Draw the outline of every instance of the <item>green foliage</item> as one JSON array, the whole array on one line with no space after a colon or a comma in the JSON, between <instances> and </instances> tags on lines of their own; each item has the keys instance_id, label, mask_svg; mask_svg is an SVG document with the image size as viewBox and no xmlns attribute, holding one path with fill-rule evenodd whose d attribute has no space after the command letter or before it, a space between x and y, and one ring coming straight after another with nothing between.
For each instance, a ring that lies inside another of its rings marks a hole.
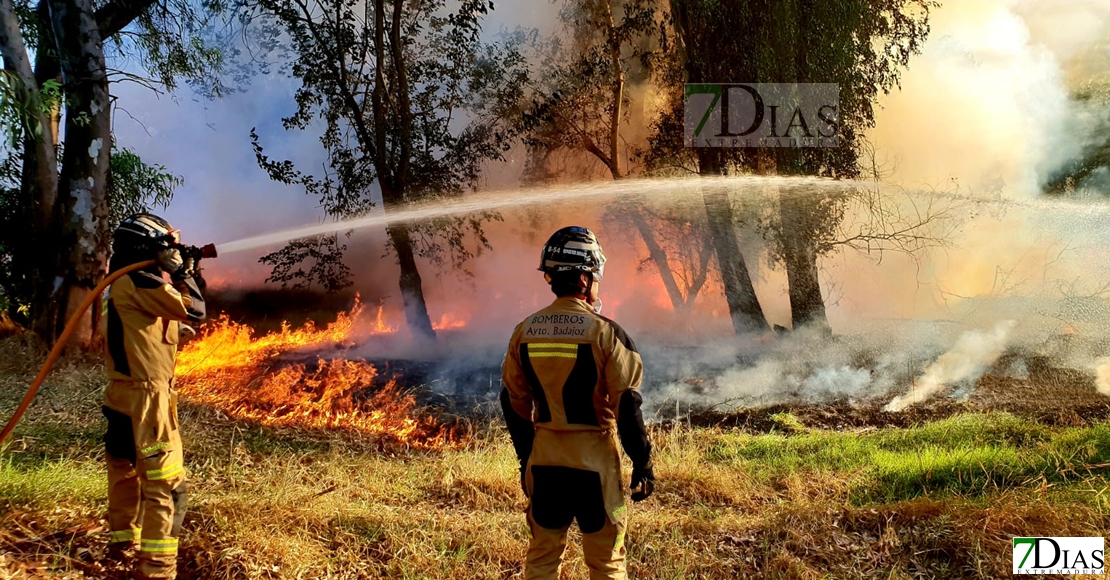
<instances>
[{"instance_id":1,"label":"green foliage","mask_svg":"<svg viewBox=\"0 0 1110 580\"><path fill-rule=\"evenodd\" d=\"M346 245L338 244L338 233L328 236L323 236L294 240L281 249L262 257L259 262L272 266L272 272L265 282L276 282L281 284L283 288L304 289L310 288L313 282L317 282L328 292L335 292L351 284L351 272L342 259ZM311 260L311 265L307 271L302 265Z\"/></svg>"},{"instance_id":2,"label":"green foliage","mask_svg":"<svg viewBox=\"0 0 1110 580\"><path fill-rule=\"evenodd\" d=\"M898 86L901 71L908 65L911 56L919 52L929 31L928 12L939 4L928 0L857 0L834 2L751 0L727 4L713 0L681 0L673 3L664 44L672 49L654 63L653 73L670 103L657 121L645 155L649 167L657 171L696 167L696 149L683 147L682 137L684 82L793 83L836 83L840 86L838 116L841 146L834 148L778 149L732 149L721 151L727 163L739 171L755 171L762 155L770 155L778 174L859 177L862 132L874 125L874 102L878 95Z\"/></svg>"},{"instance_id":3,"label":"green foliage","mask_svg":"<svg viewBox=\"0 0 1110 580\"><path fill-rule=\"evenodd\" d=\"M0 126L3 130L7 146L13 149L20 147L23 135L30 134L41 137L46 129L39 124L37 120L40 115L47 115L61 103L61 85L53 79L48 80L37 90L27 87L15 72L8 70L0 70Z\"/></svg>"},{"instance_id":4,"label":"green foliage","mask_svg":"<svg viewBox=\"0 0 1110 580\"><path fill-rule=\"evenodd\" d=\"M491 211L475 211L463 216L443 216L420 221L409 228L418 255L437 267L437 274L448 268L457 274L469 278L473 278L473 273L466 269L466 264L470 259L480 255L487 250L492 250L492 246L485 235L482 224L491 221L504 221L500 213ZM469 248L468 241L473 241L474 249Z\"/></svg>"},{"instance_id":5,"label":"green foliage","mask_svg":"<svg viewBox=\"0 0 1110 580\"><path fill-rule=\"evenodd\" d=\"M613 139L621 139L612 132L613 124L628 124L631 101L625 85L642 81L642 64L657 57L648 40L656 28L656 0L631 0L618 2L568 1L560 13L563 26L563 34L535 44L537 60L543 61L543 67L535 83L531 106L523 114L524 142L530 153L525 174L525 182L540 182L557 177L551 165L551 156L563 152L585 151L597 158L615 175L625 175L620 158L612 159Z\"/></svg>"},{"instance_id":6,"label":"green foliage","mask_svg":"<svg viewBox=\"0 0 1110 580\"><path fill-rule=\"evenodd\" d=\"M22 210L19 195L21 156L17 154L9 154L0 161L0 309L21 320L20 314L26 312L30 289L28 280L13 269L13 253L18 245L13 237L22 231L21 222Z\"/></svg>"},{"instance_id":7,"label":"green foliage","mask_svg":"<svg viewBox=\"0 0 1110 580\"><path fill-rule=\"evenodd\" d=\"M677 0L672 3L663 45L671 48L651 64L653 77L669 103L653 124L644 157L648 170L660 174L711 172L776 173L780 175L813 175L835 178L864 177L867 148L863 135L875 124L874 107L878 96L895 88L912 55L919 53L929 31L929 12L938 4L929 0L854 0L839 2L750 0L726 4L712 0ZM831 83L839 85L838 122L839 146L815 148L729 148L706 150L685 147L683 126L684 82L791 83ZM883 200L875 191L840 189L823 191L780 191L780 211L766 212L757 228L769 244L771 262L777 263L792 254L796 269L801 255L823 255L845 246L870 251L897 250L909 253L944 243L930 228L941 217L933 213L901 215L896 203ZM845 219L854 205L866 222L846 230ZM795 306L797 311L813 308L813 302Z\"/></svg>"},{"instance_id":8,"label":"green foliage","mask_svg":"<svg viewBox=\"0 0 1110 580\"><path fill-rule=\"evenodd\" d=\"M156 207L166 208L172 199L174 190L185 182L182 177L169 173L164 166L144 163L138 154L128 148L114 148L111 155L109 179L109 194L111 227L113 231L124 218L132 214L151 211Z\"/></svg>"},{"instance_id":9,"label":"green foliage","mask_svg":"<svg viewBox=\"0 0 1110 580\"><path fill-rule=\"evenodd\" d=\"M104 40L106 57L138 62L149 76L144 78L117 71L112 71L127 80L140 83L151 88L163 87L168 90L174 90L182 80L202 95L216 97L238 89L238 81L235 86L227 86L224 74L238 52L233 41L239 31L236 16L236 6L223 0L157 0L150 8L139 13L127 26Z\"/></svg>"},{"instance_id":10,"label":"green foliage","mask_svg":"<svg viewBox=\"0 0 1110 580\"><path fill-rule=\"evenodd\" d=\"M215 74L225 66L225 52L229 52L229 46L221 39L212 37L211 28L219 23L218 19L226 8L219 2L193 2L180 0L166 3L167 10L152 10L144 12L134 23L134 35L117 39L119 52L123 55L135 55L156 82L171 90L176 88L178 79L182 79L205 94L220 96L235 89L223 83L223 76Z\"/></svg>"},{"instance_id":11,"label":"green foliage","mask_svg":"<svg viewBox=\"0 0 1110 580\"><path fill-rule=\"evenodd\" d=\"M109 217L112 231L127 215L168 207L175 189L184 184L183 178L168 172L165 166L145 163L132 149L112 147L108 180ZM0 161L0 300L2 308L21 321L26 321L32 289L31 281L13 265L13 253L20 244L16 236L25 235L25 205L22 201L20 188L22 156L18 149Z\"/></svg>"},{"instance_id":12,"label":"green foliage","mask_svg":"<svg viewBox=\"0 0 1110 580\"><path fill-rule=\"evenodd\" d=\"M84 151L95 141L109 139L107 123L93 126L94 116L109 120L116 100L94 94L101 89L111 91L113 82L135 81L156 91L161 87L173 89L180 79L199 85L207 94L221 94L218 72L223 64L223 52L214 31L228 8L218 0L100 0L87 4L41 0L12 0L20 35L6 44L5 63L33 61L34 71L0 71L0 129L4 134L5 165L26 166L27 171L11 170L0 185L0 290L9 313L49 342L56 339L63 323L61 313L69 293L79 286L94 284L102 274L100 260L106 251L108 219L92 230L62 235L72 217L71 180L54 180L53 175L72 175L89 162L85 155L64 157L59 150ZM146 167L133 152L123 151L124 158L93 172L116 172L104 198L96 196L98 207L83 209L117 222L122 214L150 203L164 206L180 179L166 173L163 167ZM112 64L137 59L154 79L111 68ZM83 130L58 134L48 125L64 114L72 128L80 126ZM76 246L96 249L89 254L93 262L68 260ZM71 65L80 61L103 70L73 73ZM98 101L109 109L90 114L86 104ZM90 26L99 29L99 35L92 34ZM28 179L6 178L25 174Z\"/></svg>"}]
</instances>

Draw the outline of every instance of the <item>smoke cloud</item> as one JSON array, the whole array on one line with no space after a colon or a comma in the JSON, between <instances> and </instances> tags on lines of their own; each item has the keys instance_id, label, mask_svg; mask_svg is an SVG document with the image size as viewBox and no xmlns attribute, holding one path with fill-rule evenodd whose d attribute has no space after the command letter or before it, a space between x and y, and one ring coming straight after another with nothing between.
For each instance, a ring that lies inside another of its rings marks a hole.
<instances>
[{"instance_id":1,"label":"smoke cloud","mask_svg":"<svg viewBox=\"0 0 1110 580\"><path fill-rule=\"evenodd\" d=\"M882 99L870 137L875 146L877 161L893 181L910 186L1018 197L1035 196L1049 176L1095 141L1105 139L1102 113L1071 98L1073 91L1106 71L1105 48L1096 49L1110 30L1110 9L1105 2L1078 0L1047 2L1032 0L974 0L945 3L931 14L932 31L921 55L914 57L902 78L901 89Z\"/></svg>"},{"instance_id":2,"label":"smoke cloud","mask_svg":"<svg viewBox=\"0 0 1110 580\"><path fill-rule=\"evenodd\" d=\"M960 337L952 349L939 357L937 361L930 366L908 394L896 397L884 408L888 411L900 411L911 405L923 402L949 385L964 381L975 381L1003 353L1009 333L1016 323L1011 320L999 322L989 333L969 332Z\"/></svg>"},{"instance_id":3,"label":"smoke cloud","mask_svg":"<svg viewBox=\"0 0 1110 580\"><path fill-rule=\"evenodd\" d=\"M1096 375L1096 386L1098 391L1105 395L1110 396L1110 357L1099 359L1097 366L1095 367Z\"/></svg>"}]
</instances>

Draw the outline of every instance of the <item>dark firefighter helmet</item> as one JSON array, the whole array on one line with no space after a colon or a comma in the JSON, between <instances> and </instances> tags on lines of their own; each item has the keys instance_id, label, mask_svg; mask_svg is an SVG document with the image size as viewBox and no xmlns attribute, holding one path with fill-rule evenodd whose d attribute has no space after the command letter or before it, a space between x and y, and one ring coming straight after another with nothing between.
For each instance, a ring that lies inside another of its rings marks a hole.
<instances>
[{"instance_id":1,"label":"dark firefighter helmet","mask_svg":"<svg viewBox=\"0 0 1110 580\"><path fill-rule=\"evenodd\" d=\"M147 213L138 213L125 218L113 234L112 255L110 262L110 272L131 264L155 258L160 250L176 247L180 242L179 230L175 229L163 218Z\"/></svg>"},{"instance_id":2,"label":"dark firefighter helmet","mask_svg":"<svg viewBox=\"0 0 1110 580\"><path fill-rule=\"evenodd\" d=\"M179 230L175 229L163 218L147 213L138 213L125 218L115 232L113 238L113 246L115 251L122 249L145 250L156 251L173 247L180 244L180 237Z\"/></svg>"},{"instance_id":3,"label":"dark firefighter helmet","mask_svg":"<svg viewBox=\"0 0 1110 580\"><path fill-rule=\"evenodd\" d=\"M544 272L550 283L552 277L557 277L561 274L578 272L591 273L597 281L602 279L606 257L594 234L588 228L577 226L569 226L561 229L554 233L545 244L542 252L539 270Z\"/></svg>"}]
</instances>

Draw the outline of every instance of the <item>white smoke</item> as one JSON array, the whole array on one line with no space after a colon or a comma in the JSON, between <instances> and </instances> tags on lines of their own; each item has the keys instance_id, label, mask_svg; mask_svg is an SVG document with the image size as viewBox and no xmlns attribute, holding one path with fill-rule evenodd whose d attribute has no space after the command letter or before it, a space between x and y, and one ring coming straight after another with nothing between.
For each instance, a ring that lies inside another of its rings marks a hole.
<instances>
[{"instance_id":1,"label":"white smoke","mask_svg":"<svg viewBox=\"0 0 1110 580\"><path fill-rule=\"evenodd\" d=\"M1105 357L1097 360L1096 371L1096 387L1099 392L1110 397L1110 357Z\"/></svg>"},{"instance_id":2,"label":"white smoke","mask_svg":"<svg viewBox=\"0 0 1110 580\"><path fill-rule=\"evenodd\" d=\"M830 368L820 369L802 382L801 388L806 392L818 397L830 397L834 398L854 395L863 391L872 384L872 373L867 369L853 367L845 365L838 368Z\"/></svg>"},{"instance_id":3,"label":"white smoke","mask_svg":"<svg viewBox=\"0 0 1110 580\"><path fill-rule=\"evenodd\" d=\"M944 354L928 368L910 392L904 395L895 397L884 409L888 411L900 411L911 405L922 402L951 384L966 381L974 381L993 364L1004 351L1010 332L1016 323L1012 320L1000 321L990 332L972 331L964 334L949 351Z\"/></svg>"},{"instance_id":4,"label":"white smoke","mask_svg":"<svg viewBox=\"0 0 1110 580\"><path fill-rule=\"evenodd\" d=\"M1085 147L1105 139L1096 111L1071 96L1102 69L1083 66L1101 59L1091 52L1105 37L1110 17L1110 4L1101 0L963 0L945 3L931 13L931 32L920 55L913 58L903 75L900 89L880 99L875 128L868 137L875 144L878 164L892 173L891 180L913 186L957 187L962 191L1017 198L1035 196L1056 170L1082 155Z\"/></svg>"},{"instance_id":5,"label":"white smoke","mask_svg":"<svg viewBox=\"0 0 1110 580\"><path fill-rule=\"evenodd\" d=\"M816 329L808 328L781 335L770 341L750 340L722 341L692 350L679 350L645 340L643 352L645 367L645 404L649 411L668 413L677 403L685 407L701 408L712 407L723 411L785 403L846 402L856 404L887 395L894 385L907 383L912 368L920 368L945 350L941 344L952 344L955 329L929 322L900 321L898 330L892 331L887 324L876 322L862 332L831 337Z\"/></svg>"}]
</instances>

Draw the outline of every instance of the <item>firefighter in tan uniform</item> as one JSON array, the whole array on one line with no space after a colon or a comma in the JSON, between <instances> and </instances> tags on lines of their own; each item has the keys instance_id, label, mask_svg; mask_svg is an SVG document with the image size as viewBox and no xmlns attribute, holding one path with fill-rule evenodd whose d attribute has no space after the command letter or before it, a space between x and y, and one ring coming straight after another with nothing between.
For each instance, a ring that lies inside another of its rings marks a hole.
<instances>
[{"instance_id":1,"label":"firefighter in tan uniform","mask_svg":"<svg viewBox=\"0 0 1110 580\"><path fill-rule=\"evenodd\" d=\"M179 531L184 517L187 491L177 413L177 395L173 382L181 322L200 322L206 315L201 290L204 284L191 258L182 258L178 233L164 219L146 213L128 217L114 234L111 270L154 258L159 265L130 273L112 284L104 299L101 328L106 337L108 384L102 410L109 423L105 439L108 480L109 557L120 559L138 541L139 552L131 578L175 578ZM170 284L163 277L163 272L170 273Z\"/></svg>"},{"instance_id":2,"label":"firefighter in tan uniform","mask_svg":"<svg viewBox=\"0 0 1110 580\"><path fill-rule=\"evenodd\" d=\"M503 366L501 404L520 464L522 487L530 500L526 518L531 532L525 579L558 579L569 526L576 519L582 533L583 555L592 579L625 579L625 547L626 511L617 439L634 466L631 481L632 501L643 501L654 489L651 448L640 409L641 359L631 339L616 323L599 315L598 286L606 259L594 235L584 227L566 227L555 233L544 247L540 267L557 298L551 305L533 314L515 328Z\"/></svg>"}]
</instances>

